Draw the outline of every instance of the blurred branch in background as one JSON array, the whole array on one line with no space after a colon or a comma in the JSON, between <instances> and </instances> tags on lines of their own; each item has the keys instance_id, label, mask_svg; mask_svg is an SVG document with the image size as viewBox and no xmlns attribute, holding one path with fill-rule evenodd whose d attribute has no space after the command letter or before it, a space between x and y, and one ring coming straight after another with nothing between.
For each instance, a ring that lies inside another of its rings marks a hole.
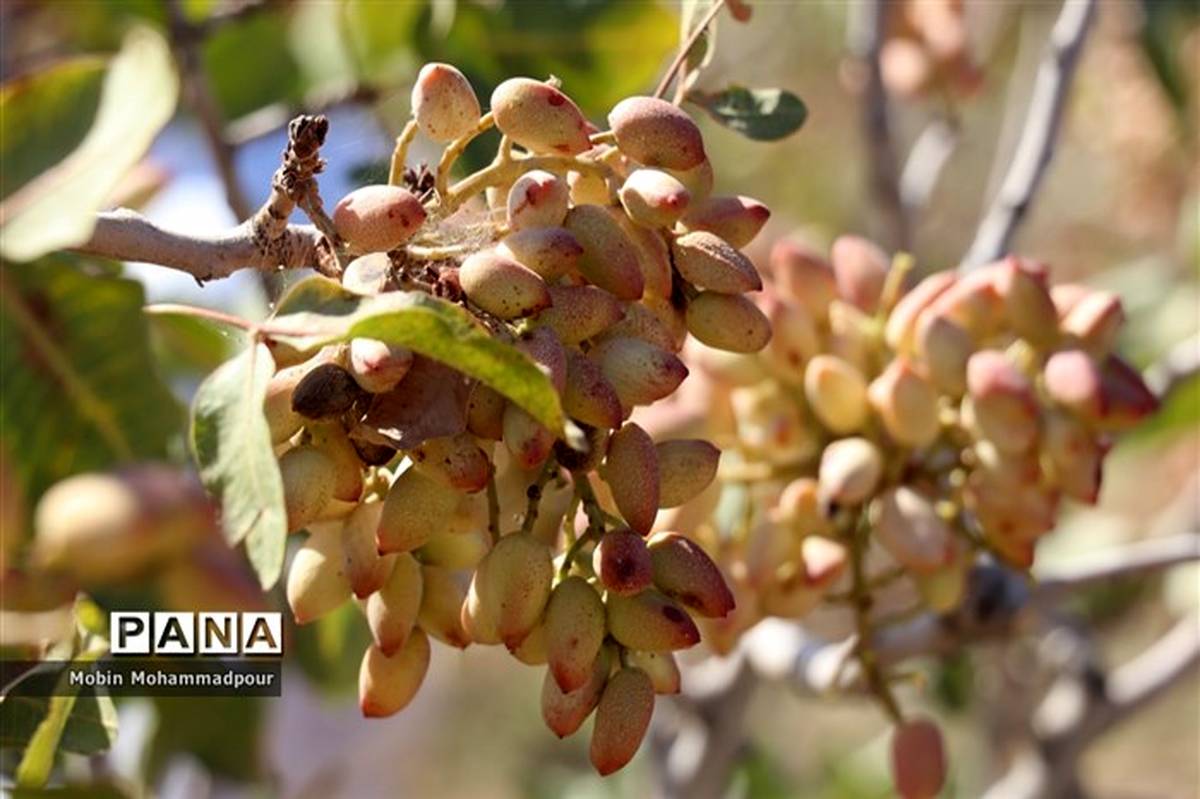
<instances>
[{"instance_id":1,"label":"blurred branch in background","mask_svg":"<svg viewBox=\"0 0 1200 799\"><path fill-rule=\"evenodd\" d=\"M1061 12L1052 29L1045 54L1039 67L1019 140L1000 188L980 223L976 236L963 260L963 267L970 268L996 260L1009 251L1011 240L1032 203L1054 151L1068 92L1083 45L1095 13L1096 0L1064 0Z\"/></svg>"},{"instance_id":2,"label":"blurred branch in background","mask_svg":"<svg viewBox=\"0 0 1200 799\"><path fill-rule=\"evenodd\" d=\"M847 33L849 51L858 61L864 71L862 94L862 122L867 151L869 194L881 216L882 233L874 238L888 250L907 249L910 245L910 230L908 214L901 198L899 171L891 128L888 93L883 81L880 58L891 5L885 0L871 0L852 6Z\"/></svg>"},{"instance_id":3,"label":"blurred branch in background","mask_svg":"<svg viewBox=\"0 0 1200 799\"><path fill-rule=\"evenodd\" d=\"M1200 373L1200 336L1193 336L1177 344L1159 361L1146 370L1144 377L1149 388L1164 401L1176 390Z\"/></svg>"},{"instance_id":4,"label":"blurred branch in background","mask_svg":"<svg viewBox=\"0 0 1200 799\"><path fill-rule=\"evenodd\" d=\"M899 190L904 210L909 219L916 218L926 207L936 187L943 170L958 145L960 134L958 122L947 117L939 117L930 122L918 137L908 154L899 181Z\"/></svg>"}]
</instances>

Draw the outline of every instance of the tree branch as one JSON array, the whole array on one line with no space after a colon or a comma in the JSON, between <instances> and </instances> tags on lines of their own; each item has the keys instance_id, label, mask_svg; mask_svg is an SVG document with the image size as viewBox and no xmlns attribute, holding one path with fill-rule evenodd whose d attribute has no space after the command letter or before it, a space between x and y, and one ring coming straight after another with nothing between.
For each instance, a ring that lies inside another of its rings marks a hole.
<instances>
[{"instance_id":1,"label":"tree branch","mask_svg":"<svg viewBox=\"0 0 1200 799\"><path fill-rule=\"evenodd\" d=\"M89 240L74 250L80 252L131 261L143 261L183 271L202 281L225 277L242 268L266 270L309 267L329 276L339 276L340 270L329 236L312 225L288 225L288 218L299 203L307 210L321 208L315 177L325 165L318 155L329 126L324 116L299 116L289 126L289 140L282 164L273 177L271 195L263 206L250 218L230 230L210 236L197 236L165 230L136 213L125 209L98 214L95 228Z\"/></svg>"},{"instance_id":2,"label":"tree branch","mask_svg":"<svg viewBox=\"0 0 1200 799\"><path fill-rule=\"evenodd\" d=\"M1147 369L1144 376L1147 385L1162 402L1185 383L1200 373L1200 336L1192 336L1178 343L1160 360Z\"/></svg>"},{"instance_id":3,"label":"tree branch","mask_svg":"<svg viewBox=\"0 0 1200 799\"><path fill-rule=\"evenodd\" d=\"M1095 12L1096 0L1064 0L1062 9L1051 31L1047 50L1038 69L1026 117L1009 169L993 202L981 222L975 237L963 261L963 268L969 269L998 259L1008 251L1013 235L1030 207L1052 156L1062 119L1065 101L1084 41Z\"/></svg>"}]
</instances>

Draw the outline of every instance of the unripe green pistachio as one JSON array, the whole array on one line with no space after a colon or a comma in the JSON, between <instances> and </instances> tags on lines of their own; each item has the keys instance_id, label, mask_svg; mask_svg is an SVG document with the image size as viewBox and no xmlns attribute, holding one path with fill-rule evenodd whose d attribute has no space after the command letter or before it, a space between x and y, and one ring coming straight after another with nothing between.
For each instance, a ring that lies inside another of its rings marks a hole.
<instances>
[{"instance_id":1,"label":"unripe green pistachio","mask_svg":"<svg viewBox=\"0 0 1200 799\"><path fill-rule=\"evenodd\" d=\"M838 297L837 283L832 268L827 261L807 245L792 239L781 239L772 248L769 259L772 274L782 297L807 309L811 317L818 322L825 320L829 304Z\"/></svg>"},{"instance_id":2,"label":"unripe green pistachio","mask_svg":"<svg viewBox=\"0 0 1200 799\"><path fill-rule=\"evenodd\" d=\"M967 379L974 420L982 435L1003 451L1016 453L1026 451L1034 442L1037 435L1038 409L1032 386L1029 381L1003 353L997 350L982 350L972 355L968 362Z\"/></svg>"},{"instance_id":3,"label":"unripe green pistachio","mask_svg":"<svg viewBox=\"0 0 1200 799\"><path fill-rule=\"evenodd\" d=\"M618 509L625 520L633 530L644 535L652 528L659 506L660 492L657 453L653 440L641 427L633 423L627 423L610 438L608 453L604 464L600 470L600 475L608 485Z\"/></svg>"},{"instance_id":4,"label":"unripe green pistachio","mask_svg":"<svg viewBox=\"0 0 1200 799\"><path fill-rule=\"evenodd\" d=\"M572 205L593 205L604 206L610 202L610 190L607 180L600 174L589 172L580 173L572 171L568 173L567 179L569 188L570 200Z\"/></svg>"},{"instance_id":5,"label":"unripe green pistachio","mask_svg":"<svg viewBox=\"0 0 1200 799\"><path fill-rule=\"evenodd\" d=\"M630 596L641 592L650 586L652 579L652 564L646 544L641 536L629 530L608 531L600 540L593 553L593 569L602 586L612 594Z\"/></svg>"},{"instance_id":6,"label":"unripe green pistachio","mask_svg":"<svg viewBox=\"0 0 1200 799\"><path fill-rule=\"evenodd\" d=\"M619 321L625 313L619 300L607 291L590 285L574 286L553 286L549 288L552 304L536 316L536 322L554 331L565 344L575 345L600 334Z\"/></svg>"},{"instance_id":7,"label":"unripe green pistachio","mask_svg":"<svg viewBox=\"0 0 1200 799\"><path fill-rule=\"evenodd\" d=\"M428 439L407 453L414 466L446 486L460 492L472 493L482 490L486 485L491 472L491 464L487 455L468 432L456 435Z\"/></svg>"},{"instance_id":8,"label":"unripe green pistachio","mask_svg":"<svg viewBox=\"0 0 1200 799\"><path fill-rule=\"evenodd\" d=\"M899 486L880 495L871 507L871 518L876 539L900 565L917 573L930 574L946 566L953 535L947 524L939 516L931 500L907 486Z\"/></svg>"},{"instance_id":9,"label":"unripe green pistachio","mask_svg":"<svg viewBox=\"0 0 1200 799\"><path fill-rule=\"evenodd\" d=\"M430 648L427 636L420 629L416 629L401 650L391 657L387 657L374 645L369 646L364 654L359 676L359 703L362 714L367 717L384 717L393 715L408 705L416 695L428 669L430 654Z\"/></svg>"},{"instance_id":10,"label":"unripe green pistachio","mask_svg":"<svg viewBox=\"0 0 1200 799\"><path fill-rule=\"evenodd\" d=\"M635 755L648 728L654 707L654 689L650 678L643 670L633 667L622 667L608 680L596 710L596 719L590 744L589 755L593 766L601 776L606 776L625 766Z\"/></svg>"},{"instance_id":11,"label":"unripe green pistachio","mask_svg":"<svg viewBox=\"0 0 1200 799\"><path fill-rule=\"evenodd\" d=\"M541 699L542 717L548 728L560 738L566 737L574 733L594 710L607 683L613 658L607 646L600 651L592 665L588 683L569 693L563 693L548 669L544 680Z\"/></svg>"},{"instance_id":12,"label":"unripe green pistachio","mask_svg":"<svg viewBox=\"0 0 1200 799\"><path fill-rule=\"evenodd\" d=\"M343 287L356 293L371 296L379 294L392 288L392 262L386 252L373 252L354 258L343 270L341 280Z\"/></svg>"},{"instance_id":13,"label":"unripe green pistachio","mask_svg":"<svg viewBox=\"0 0 1200 799\"><path fill-rule=\"evenodd\" d=\"M288 531L295 532L317 520L333 497L333 487L337 476L334 462L324 453L312 446L301 446L288 451L280 458L278 463L283 485Z\"/></svg>"},{"instance_id":14,"label":"unripe green pistachio","mask_svg":"<svg viewBox=\"0 0 1200 799\"><path fill-rule=\"evenodd\" d=\"M837 440L828 445L822 453L818 476L820 495L824 505L847 506L860 504L874 493L882 476L882 457L877 447L865 438L854 437Z\"/></svg>"},{"instance_id":15,"label":"unripe green pistachio","mask_svg":"<svg viewBox=\"0 0 1200 799\"><path fill-rule=\"evenodd\" d=\"M334 208L332 219L338 235L352 252L364 253L395 250L413 236L424 223L426 213L419 199L406 189L387 185L371 185L358 188L341 199Z\"/></svg>"},{"instance_id":16,"label":"unripe green pistachio","mask_svg":"<svg viewBox=\"0 0 1200 799\"><path fill-rule=\"evenodd\" d=\"M694 121L684 112L674 105L661 99L646 97L631 97L623 100L615 106L609 115L608 120L621 151L642 165L679 170L688 170L696 167L706 160L702 137Z\"/></svg>"},{"instance_id":17,"label":"unripe green pistachio","mask_svg":"<svg viewBox=\"0 0 1200 799\"><path fill-rule=\"evenodd\" d=\"M589 282L623 300L636 301L643 295L645 284L636 245L605 208L595 205L577 205L568 212L564 225L574 236L584 251L577 264L579 271Z\"/></svg>"},{"instance_id":18,"label":"unripe green pistachio","mask_svg":"<svg viewBox=\"0 0 1200 799\"><path fill-rule=\"evenodd\" d=\"M546 664L548 659L544 620L544 616L542 621L537 624L518 646L510 650L510 654L521 663L533 666ZM547 674L547 679L554 680Z\"/></svg>"},{"instance_id":19,"label":"unripe green pistachio","mask_svg":"<svg viewBox=\"0 0 1200 799\"><path fill-rule=\"evenodd\" d=\"M385 393L392 390L407 374L412 365L414 356L411 350L397 345L391 345L379 340L366 338L357 338L352 340L349 346L349 358L350 372L354 379L362 389L372 394Z\"/></svg>"},{"instance_id":20,"label":"unripe green pistachio","mask_svg":"<svg viewBox=\"0 0 1200 799\"><path fill-rule=\"evenodd\" d=\"M440 531L458 506L461 494L415 468L409 468L394 481L385 498L377 534L377 548L380 553L407 552L422 546L436 533Z\"/></svg>"},{"instance_id":21,"label":"unripe green pistachio","mask_svg":"<svg viewBox=\"0 0 1200 799\"><path fill-rule=\"evenodd\" d=\"M589 682L596 658L599 654L606 634L604 605L597 591L582 578L572 575L559 584L552 592L546 608L544 631L549 671L562 691L567 694L583 687Z\"/></svg>"},{"instance_id":22,"label":"unripe green pistachio","mask_svg":"<svg viewBox=\"0 0 1200 799\"><path fill-rule=\"evenodd\" d=\"M900 298L889 313L885 328L885 341L894 352L913 355L916 350L917 323L922 313L939 296L955 283L957 277L955 273L950 271L943 271L928 276Z\"/></svg>"},{"instance_id":23,"label":"unripe green pistachio","mask_svg":"<svg viewBox=\"0 0 1200 799\"><path fill-rule=\"evenodd\" d=\"M928 446L936 439L940 431L938 396L935 388L905 358L901 357L893 360L883 372L868 387L868 399L893 440L905 446L916 447Z\"/></svg>"},{"instance_id":24,"label":"unripe green pistachio","mask_svg":"<svg viewBox=\"0 0 1200 799\"><path fill-rule=\"evenodd\" d=\"M460 613L466 592L466 584L452 571L442 567L422 563L421 569L422 597L417 619L419 627L435 639L455 648L463 649L470 644L470 638L462 627Z\"/></svg>"},{"instance_id":25,"label":"unripe green pistachio","mask_svg":"<svg viewBox=\"0 0 1200 799\"><path fill-rule=\"evenodd\" d=\"M395 556L381 556L377 551L376 534L382 514L383 505L382 501L366 501L358 505L347 517L341 532L342 556L347 577L354 595L360 599L365 598L382 587L392 572Z\"/></svg>"},{"instance_id":26,"label":"unripe green pistachio","mask_svg":"<svg viewBox=\"0 0 1200 799\"><path fill-rule=\"evenodd\" d=\"M655 586L666 595L679 601L692 610L708 618L723 618L735 608L734 598L717 566L698 544L684 536L668 533L658 533L648 544Z\"/></svg>"},{"instance_id":27,"label":"unripe green pistachio","mask_svg":"<svg viewBox=\"0 0 1200 799\"><path fill-rule=\"evenodd\" d=\"M664 508L678 507L690 501L710 485L716 475L721 454L719 449L708 441L697 439L677 439L656 444L659 475L659 507Z\"/></svg>"},{"instance_id":28,"label":"unripe green pistachio","mask_svg":"<svg viewBox=\"0 0 1200 799\"><path fill-rule=\"evenodd\" d=\"M770 218L770 210L761 202L745 196L720 196L708 198L700 203L693 202L681 220L684 227L690 231L702 230L715 234L736 248L743 248L751 242Z\"/></svg>"},{"instance_id":29,"label":"unripe green pistachio","mask_svg":"<svg viewBox=\"0 0 1200 799\"><path fill-rule=\"evenodd\" d=\"M524 533L515 533L503 537L480 563L473 578L470 592L477 596L479 605L492 617L498 639L511 649L516 647L541 619L550 595L554 572L549 548L531 535Z\"/></svg>"},{"instance_id":30,"label":"unripe green pistachio","mask_svg":"<svg viewBox=\"0 0 1200 799\"><path fill-rule=\"evenodd\" d=\"M683 278L698 287L729 294L757 291L762 288L762 281L752 262L738 250L714 234L704 231L696 231L679 236L672 242L671 247L675 267Z\"/></svg>"},{"instance_id":31,"label":"unripe green pistachio","mask_svg":"<svg viewBox=\"0 0 1200 799\"><path fill-rule=\"evenodd\" d=\"M411 96L412 114L423 133L435 142L448 142L461 137L473 130L481 114L479 101L469 81L456 67L442 63L428 63L421 68L414 83Z\"/></svg>"},{"instance_id":32,"label":"unripe green pistachio","mask_svg":"<svg viewBox=\"0 0 1200 799\"><path fill-rule=\"evenodd\" d=\"M665 652L689 648L699 642L700 634L691 617L681 605L654 589L648 589L629 597L610 592L606 598L608 630L615 640L628 648L654 652Z\"/></svg>"},{"instance_id":33,"label":"unripe green pistachio","mask_svg":"<svg viewBox=\"0 0 1200 799\"><path fill-rule=\"evenodd\" d=\"M690 194L681 182L666 172L654 169L638 169L631 173L626 179L618 193L619 199L629 218L640 225L659 228L671 228L687 210L690 202Z\"/></svg>"},{"instance_id":34,"label":"unripe green pistachio","mask_svg":"<svg viewBox=\"0 0 1200 799\"><path fill-rule=\"evenodd\" d=\"M626 655L626 660L630 666L641 669L649 676L655 695L671 695L680 693L682 682L681 673L673 653L662 653L630 651Z\"/></svg>"},{"instance_id":35,"label":"unripe green pistachio","mask_svg":"<svg viewBox=\"0 0 1200 799\"><path fill-rule=\"evenodd\" d=\"M889 260L885 252L875 244L861 237L846 235L838 238L832 245L830 258L840 296L866 313L874 313L878 306L889 266Z\"/></svg>"},{"instance_id":36,"label":"unripe green pistachio","mask_svg":"<svg viewBox=\"0 0 1200 799\"><path fill-rule=\"evenodd\" d=\"M567 359L567 379L562 398L563 409L568 416L593 427L614 429L620 426L623 416L622 404L614 388L604 375L599 365L577 351L569 351Z\"/></svg>"},{"instance_id":37,"label":"unripe green pistachio","mask_svg":"<svg viewBox=\"0 0 1200 799\"><path fill-rule=\"evenodd\" d=\"M853 366L837 356L821 354L810 360L805 370L804 389L810 407L822 423L836 434L847 434L861 429L868 416L867 386L861 373Z\"/></svg>"},{"instance_id":38,"label":"unripe green pistachio","mask_svg":"<svg viewBox=\"0 0 1200 799\"><path fill-rule=\"evenodd\" d=\"M485 311L501 319L515 319L531 315L551 305L551 299L545 283L537 273L517 262L495 251L482 251L473 254L464 261L459 271L459 281L468 298Z\"/></svg>"},{"instance_id":39,"label":"unripe green pistachio","mask_svg":"<svg viewBox=\"0 0 1200 799\"><path fill-rule=\"evenodd\" d=\"M497 128L519 145L535 153L575 155L590 149L587 121L576 104L559 89L547 83L527 78L511 78L500 84L491 95L491 106Z\"/></svg>"},{"instance_id":40,"label":"unripe green pistachio","mask_svg":"<svg viewBox=\"0 0 1200 799\"><path fill-rule=\"evenodd\" d=\"M599 365L604 375L615 389L625 411L637 406L650 404L673 393L688 373L687 367L675 355L635 338L618 337L604 341L589 352L588 356Z\"/></svg>"},{"instance_id":41,"label":"unripe green pistachio","mask_svg":"<svg viewBox=\"0 0 1200 799\"><path fill-rule=\"evenodd\" d=\"M703 291L689 301L686 313L687 330L703 343L714 348L741 353L751 353L761 351L770 341L772 333L769 321L755 304L740 294L724 294L713 291Z\"/></svg>"},{"instance_id":42,"label":"unripe green pistachio","mask_svg":"<svg viewBox=\"0 0 1200 799\"><path fill-rule=\"evenodd\" d=\"M554 280L574 269L583 250L573 235L564 228L553 226L525 227L506 236L497 246L497 252L522 264L546 280Z\"/></svg>"},{"instance_id":43,"label":"unripe green pistachio","mask_svg":"<svg viewBox=\"0 0 1200 799\"><path fill-rule=\"evenodd\" d=\"M569 200L569 191L567 183L552 173L541 170L532 170L525 173L513 183L507 198L507 215L509 226L512 230L517 231L528 228L561 226L567 213Z\"/></svg>"},{"instance_id":44,"label":"unripe green pistachio","mask_svg":"<svg viewBox=\"0 0 1200 799\"><path fill-rule=\"evenodd\" d=\"M409 553L394 554L395 561L392 571L382 587L368 597L366 605L366 616L375 644L385 656L391 656L404 646L414 629L422 601L423 586L420 563Z\"/></svg>"}]
</instances>

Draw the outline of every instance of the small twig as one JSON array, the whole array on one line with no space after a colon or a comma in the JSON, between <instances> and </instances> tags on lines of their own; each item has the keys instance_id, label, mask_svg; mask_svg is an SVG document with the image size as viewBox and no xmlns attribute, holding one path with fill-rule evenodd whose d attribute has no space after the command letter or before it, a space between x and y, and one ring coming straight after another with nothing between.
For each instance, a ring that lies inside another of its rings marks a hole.
<instances>
[{"instance_id":1,"label":"small twig","mask_svg":"<svg viewBox=\"0 0 1200 799\"><path fill-rule=\"evenodd\" d=\"M466 148L474 139L494 126L494 114L489 111L480 118L472 130L447 145L437 166L435 185L437 195L441 203L445 204L448 198L448 194L452 194L454 190L448 188L450 172L454 164Z\"/></svg>"},{"instance_id":2,"label":"small twig","mask_svg":"<svg viewBox=\"0 0 1200 799\"><path fill-rule=\"evenodd\" d=\"M1067 96L1082 47L1095 12L1096 0L1064 0L1061 11L1051 31L1047 49L1039 66L1024 123L1011 163L997 194L979 226L975 238L963 260L963 269L973 268L1001 258L1009 249L1012 237L1032 203L1053 154Z\"/></svg>"},{"instance_id":3,"label":"small twig","mask_svg":"<svg viewBox=\"0 0 1200 799\"><path fill-rule=\"evenodd\" d=\"M389 176L389 185L398 186L403 184L408 149L419 128L415 119L410 119L403 128L401 134L397 137L390 163Z\"/></svg>"},{"instance_id":4,"label":"small twig","mask_svg":"<svg viewBox=\"0 0 1200 799\"><path fill-rule=\"evenodd\" d=\"M714 0L712 5L693 29L687 39L681 46L678 52L660 81L653 95L656 99L664 97L673 80L686 62L688 54L720 11L725 5L724 0Z\"/></svg>"},{"instance_id":5,"label":"small twig","mask_svg":"<svg viewBox=\"0 0 1200 799\"><path fill-rule=\"evenodd\" d=\"M1103 552L1079 556L1068 565L1055 568L1050 576L1040 578L1034 590L1034 598L1039 602L1058 601L1072 591L1086 586L1139 576L1163 570L1172 566L1200 560L1200 531L1173 536L1135 541Z\"/></svg>"},{"instance_id":6,"label":"small twig","mask_svg":"<svg viewBox=\"0 0 1200 799\"><path fill-rule=\"evenodd\" d=\"M497 485L494 471L489 475L486 490L486 495L488 511L488 529L493 546L501 537L500 523L500 512Z\"/></svg>"},{"instance_id":7,"label":"small twig","mask_svg":"<svg viewBox=\"0 0 1200 799\"><path fill-rule=\"evenodd\" d=\"M552 455L546 462L534 483L530 484L527 489L527 508L522 524L522 532L531 533L538 518L544 487L554 476L558 470L557 461Z\"/></svg>"},{"instance_id":8,"label":"small twig","mask_svg":"<svg viewBox=\"0 0 1200 799\"><path fill-rule=\"evenodd\" d=\"M157 303L144 306L142 310L148 315L154 316L159 315L165 316L176 315L190 316L224 324L248 331L254 331L258 327L255 323L237 316L213 309L189 305L170 303Z\"/></svg>"},{"instance_id":9,"label":"small twig","mask_svg":"<svg viewBox=\"0 0 1200 799\"><path fill-rule=\"evenodd\" d=\"M949 160L957 147L960 137L959 129L951 120L939 117L928 124L911 147L899 179L899 190L902 203L910 219L915 218L927 205Z\"/></svg>"}]
</instances>

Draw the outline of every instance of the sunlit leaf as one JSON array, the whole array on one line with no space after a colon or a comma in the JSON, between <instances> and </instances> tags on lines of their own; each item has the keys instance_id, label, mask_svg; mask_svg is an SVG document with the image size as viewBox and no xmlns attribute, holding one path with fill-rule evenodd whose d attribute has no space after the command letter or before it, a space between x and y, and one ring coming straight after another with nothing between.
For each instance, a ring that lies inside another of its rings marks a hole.
<instances>
[{"instance_id":1,"label":"sunlit leaf","mask_svg":"<svg viewBox=\"0 0 1200 799\"><path fill-rule=\"evenodd\" d=\"M807 108L800 98L790 92L780 89L751 89L743 87L731 87L718 93L689 92L687 99L703 108L719 123L751 139L763 141L772 141L786 137L800 128L807 118Z\"/></svg>"},{"instance_id":2,"label":"sunlit leaf","mask_svg":"<svg viewBox=\"0 0 1200 799\"><path fill-rule=\"evenodd\" d=\"M25 262L53 250L85 242L94 227L94 213L99 210L125 173L145 154L155 137L174 113L178 92L178 81L168 47L162 37L146 28L135 28L127 37L121 52L114 58L104 81L97 118L82 142L70 155L5 199L0 208L0 253L8 258Z\"/></svg>"},{"instance_id":3,"label":"sunlit leaf","mask_svg":"<svg viewBox=\"0 0 1200 799\"><path fill-rule=\"evenodd\" d=\"M232 545L244 541L248 557L263 587L270 587L276 582L282 570L287 529L282 482L262 406L273 367L268 350L261 344L247 349L219 368L200 386L194 399L191 434L191 443L202 481L220 501L222 525L227 538Z\"/></svg>"},{"instance_id":4,"label":"sunlit leaf","mask_svg":"<svg viewBox=\"0 0 1200 799\"><path fill-rule=\"evenodd\" d=\"M140 283L114 276L114 270L103 262L59 253L21 267L5 266L0 273L0 371L4 376L4 391L0 393L0 423L9 449L22 455L13 461L32 502L53 482L78 472L106 469L127 461L166 458L170 439L183 429L182 409L158 377L149 345L147 323L141 311L145 296Z\"/></svg>"}]
</instances>

